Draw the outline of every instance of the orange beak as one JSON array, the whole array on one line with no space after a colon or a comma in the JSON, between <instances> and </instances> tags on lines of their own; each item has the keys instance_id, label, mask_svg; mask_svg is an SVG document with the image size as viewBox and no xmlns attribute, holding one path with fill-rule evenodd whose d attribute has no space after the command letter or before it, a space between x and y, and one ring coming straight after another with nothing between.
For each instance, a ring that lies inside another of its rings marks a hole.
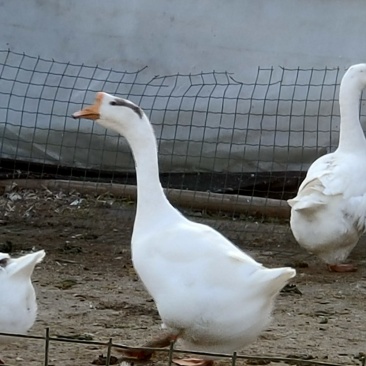
<instances>
[{"instance_id":1,"label":"orange beak","mask_svg":"<svg viewBox=\"0 0 366 366\"><path fill-rule=\"evenodd\" d=\"M72 116L75 119L79 118L83 118L92 120L96 120L100 118L100 107L102 103L103 98L103 94L102 92L98 92L96 96L94 104L74 113Z\"/></svg>"}]
</instances>

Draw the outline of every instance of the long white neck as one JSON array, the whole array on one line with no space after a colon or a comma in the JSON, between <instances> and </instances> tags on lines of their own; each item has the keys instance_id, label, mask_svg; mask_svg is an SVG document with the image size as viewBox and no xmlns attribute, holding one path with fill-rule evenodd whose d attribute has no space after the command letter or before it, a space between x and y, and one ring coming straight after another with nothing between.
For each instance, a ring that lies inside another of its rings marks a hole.
<instances>
[{"instance_id":1,"label":"long white neck","mask_svg":"<svg viewBox=\"0 0 366 366\"><path fill-rule=\"evenodd\" d=\"M342 80L339 98L341 122L340 125L340 131L339 148L343 151L356 151L360 149L366 149L366 142L363 130L359 118L359 111L361 94L364 87L355 74L350 77Z\"/></svg>"},{"instance_id":2,"label":"long white neck","mask_svg":"<svg viewBox=\"0 0 366 366\"><path fill-rule=\"evenodd\" d=\"M143 120L138 121L138 128L125 131L117 131L124 135L130 146L134 157L137 180L137 208L134 226L134 236L140 233L147 232L150 226L155 226L172 219L182 215L170 204L165 195L159 179L159 174L157 148L156 140L152 126L144 114Z\"/></svg>"}]
</instances>

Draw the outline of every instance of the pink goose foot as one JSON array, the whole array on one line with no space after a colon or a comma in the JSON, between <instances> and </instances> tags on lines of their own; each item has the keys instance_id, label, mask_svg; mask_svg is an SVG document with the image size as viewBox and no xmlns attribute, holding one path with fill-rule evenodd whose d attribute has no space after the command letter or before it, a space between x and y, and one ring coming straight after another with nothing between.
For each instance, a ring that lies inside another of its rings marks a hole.
<instances>
[{"instance_id":1,"label":"pink goose foot","mask_svg":"<svg viewBox=\"0 0 366 366\"><path fill-rule=\"evenodd\" d=\"M341 263L339 264L327 264L327 267L330 272L355 272L357 271L357 267L356 266L352 264Z\"/></svg>"},{"instance_id":2,"label":"pink goose foot","mask_svg":"<svg viewBox=\"0 0 366 366\"><path fill-rule=\"evenodd\" d=\"M194 358L186 358L182 359L173 359L173 362L178 365L181 366L213 366L214 362L213 360L204 359Z\"/></svg>"}]
</instances>

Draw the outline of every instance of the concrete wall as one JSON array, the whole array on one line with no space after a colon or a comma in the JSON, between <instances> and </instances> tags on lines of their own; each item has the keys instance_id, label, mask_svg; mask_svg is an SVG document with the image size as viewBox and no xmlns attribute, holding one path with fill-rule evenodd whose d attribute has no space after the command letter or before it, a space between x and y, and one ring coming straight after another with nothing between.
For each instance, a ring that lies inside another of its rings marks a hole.
<instances>
[{"instance_id":1,"label":"concrete wall","mask_svg":"<svg viewBox=\"0 0 366 366\"><path fill-rule=\"evenodd\" d=\"M91 64L97 64L119 69L136 70L148 65L152 74L191 73L214 70L234 72L240 79L252 76L258 66L301 66L312 67L337 66L346 67L366 60L366 32L364 24L366 17L366 3L362 0L255 0L199 0L139 0L135 1L125 0L62 0L14 0L10 1L2 0L0 4L0 47L62 61Z\"/></svg>"},{"instance_id":2,"label":"concrete wall","mask_svg":"<svg viewBox=\"0 0 366 366\"><path fill-rule=\"evenodd\" d=\"M265 67L275 66L273 82L281 79L281 70L276 66L314 68L339 66L342 72L334 79L338 84L345 68L352 64L366 61L366 5L365 1L317 0L234 0L230 1L208 0L140 0L136 1L118 0L62 0L15 0L9 1L1 0L0 5L0 48L59 61L132 71L148 66L144 73L146 81L155 75L185 74L215 71L228 71L238 80L249 83L255 80L258 66ZM177 153L167 134L161 143L162 161L166 170L226 170L266 170L303 169L319 155L333 148L337 143L338 118L332 102L332 112L325 122L313 117L306 118L306 123L327 132L319 136L301 133L292 140L290 148L284 148L290 139L290 131L278 139L277 125L268 120L273 129L267 141L273 141L273 147L269 143L263 153L256 152L255 146L245 147L237 154L241 157L246 152L247 165L232 163L228 146L219 153L224 157L227 150L227 161L222 160L218 166L188 158L182 163L177 160L169 167L169 154L181 155L190 141L182 142ZM29 134L24 134L20 128L25 121L17 117L12 118L4 103L0 115L0 132L3 136L2 155L8 157L36 159L46 162L62 161L66 165L95 166L118 160L118 169L131 169L133 164L127 154L117 158L117 151L127 150L116 136L108 140L108 146L104 146L105 140L99 143L101 151L110 150L100 159L100 150L87 155L76 146L71 149L56 148L46 141L51 133L42 130L49 126L55 132L54 141L62 135L66 146L79 139L87 146L93 138L91 128L80 126L87 136L67 139L67 134L77 129L68 116L71 111L61 110L64 118L52 118L44 122L41 115L37 121L39 129L31 137L37 136L37 145L29 140ZM251 126L251 141L263 142L263 117L254 117L246 124ZM294 130L308 129L303 118L294 119L288 114L286 124ZM268 115L288 113L288 108L277 103L265 108ZM306 115L315 116L319 111L319 105L307 105ZM323 99L334 98L334 88L321 95ZM162 116L154 115L154 121L159 127L164 121ZM204 151L208 158L217 154L209 148ZM83 90L72 97L82 101ZM17 137L27 143L13 145ZM171 141L176 135L176 128L170 135ZM8 97L7 106L16 101ZM190 122L174 119L178 123L186 124ZM208 119L208 127L216 122ZM262 98L269 92L263 89ZM241 134L235 135L239 143ZM218 101L218 107L222 106L223 101ZM51 107L48 114L56 110Z\"/></svg>"}]
</instances>

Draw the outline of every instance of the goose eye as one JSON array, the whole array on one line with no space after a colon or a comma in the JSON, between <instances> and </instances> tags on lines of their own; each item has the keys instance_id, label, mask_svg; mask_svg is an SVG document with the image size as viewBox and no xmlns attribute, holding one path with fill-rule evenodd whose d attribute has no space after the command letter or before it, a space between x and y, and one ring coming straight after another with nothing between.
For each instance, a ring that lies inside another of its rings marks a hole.
<instances>
[{"instance_id":1,"label":"goose eye","mask_svg":"<svg viewBox=\"0 0 366 366\"><path fill-rule=\"evenodd\" d=\"M113 106L117 105L116 101L111 101L109 104Z\"/></svg>"}]
</instances>

